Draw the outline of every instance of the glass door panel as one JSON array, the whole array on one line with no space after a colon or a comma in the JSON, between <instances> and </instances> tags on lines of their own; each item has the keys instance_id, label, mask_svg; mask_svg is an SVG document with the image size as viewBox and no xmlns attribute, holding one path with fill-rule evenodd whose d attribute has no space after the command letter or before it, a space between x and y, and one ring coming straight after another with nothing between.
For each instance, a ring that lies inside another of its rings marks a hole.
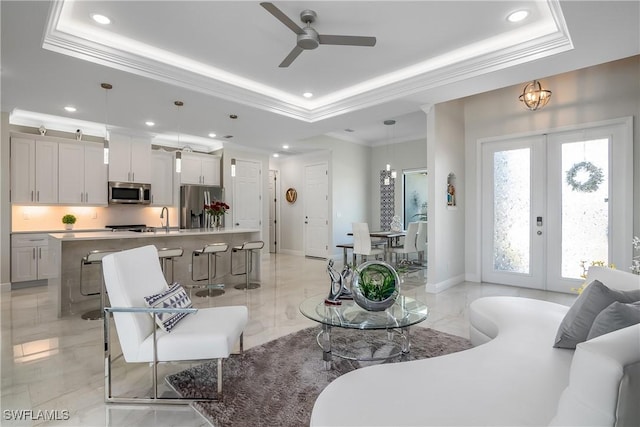
<instances>
[{"instance_id":1,"label":"glass door panel","mask_svg":"<svg viewBox=\"0 0 640 427\"><path fill-rule=\"evenodd\" d=\"M409 222L422 221L427 221L427 190L428 178L426 170L415 170L411 171L403 171L403 181L404 227L407 227Z\"/></svg>"},{"instance_id":2,"label":"glass door panel","mask_svg":"<svg viewBox=\"0 0 640 427\"><path fill-rule=\"evenodd\" d=\"M609 264L609 143L608 139L595 139L562 144L561 150L563 179L562 184L561 229L561 278L579 279L583 271L581 264L583 262L590 266L592 261L602 261Z\"/></svg>"},{"instance_id":3,"label":"glass door panel","mask_svg":"<svg viewBox=\"0 0 640 427\"><path fill-rule=\"evenodd\" d=\"M494 193L493 202L493 270L528 274L530 270L530 235L531 189L530 148L513 150L499 151L493 153L493 189Z\"/></svg>"}]
</instances>

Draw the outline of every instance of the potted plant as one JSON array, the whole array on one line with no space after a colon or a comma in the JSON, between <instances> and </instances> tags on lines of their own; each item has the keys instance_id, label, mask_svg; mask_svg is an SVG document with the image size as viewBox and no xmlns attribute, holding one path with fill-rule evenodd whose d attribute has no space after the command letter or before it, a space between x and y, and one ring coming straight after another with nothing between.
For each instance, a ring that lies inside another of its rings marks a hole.
<instances>
[{"instance_id":1,"label":"potted plant","mask_svg":"<svg viewBox=\"0 0 640 427\"><path fill-rule=\"evenodd\" d=\"M357 267L353 277L351 290L354 301L361 307L370 311L382 311L393 305L399 294L399 290L400 280L396 270L390 265L381 261L368 261Z\"/></svg>"},{"instance_id":2,"label":"potted plant","mask_svg":"<svg viewBox=\"0 0 640 427\"><path fill-rule=\"evenodd\" d=\"M62 223L65 224L65 229L69 230L73 229L73 225L74 225L77 219L75 215L71 214L67 214L62 217Z\"/></svg>"}]
</instances>

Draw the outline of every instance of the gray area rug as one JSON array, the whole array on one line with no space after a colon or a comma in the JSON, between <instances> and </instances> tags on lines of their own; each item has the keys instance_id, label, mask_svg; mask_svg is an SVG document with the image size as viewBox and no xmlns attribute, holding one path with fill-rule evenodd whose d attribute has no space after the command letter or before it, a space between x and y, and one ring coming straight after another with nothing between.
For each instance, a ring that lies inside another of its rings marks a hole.
<instances>
[{"instance_id":1,"label":"gray area rug","mask_svg":"<svg viewBox=\"0 0 640 427\"><path fill-rule=\"evenodd\" d=\"M326 372L322 359L322 353L316 342L319 327L311 327L250 349L242 355L233 355L224 362L224 398L222 402L208 403L195 403L194 407L218 427L243 426L296 426L308 426L313 405L317 396L332 380L345 373L357 368L379 362L354 362L334 357L332 370ZM407 357L397 357L389 362L430 358L471 348L470 340L430 329L416 327L411 330L411 352ZM167 382L184 397L196 397L211 396L215 390L216 376L215 362L210 362L167 376ZM384 346L371 349L372 343L380 342L383 336L370 331L345 330L334 328L332 334L333 342L345 341L360 352L379 355L385 351ZM345 395L345 404L349 405L349 398Z\"/></svg>"}]
</instances>

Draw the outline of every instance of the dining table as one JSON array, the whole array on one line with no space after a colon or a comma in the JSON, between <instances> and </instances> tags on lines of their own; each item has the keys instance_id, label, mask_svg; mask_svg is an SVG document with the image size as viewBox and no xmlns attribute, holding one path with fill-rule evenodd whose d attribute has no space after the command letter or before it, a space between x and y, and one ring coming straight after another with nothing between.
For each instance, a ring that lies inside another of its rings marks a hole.
<instances>
[{"instance_id":1,"label":"dining table","mask_svg":"<svg viewBox=\"0 0 640 427\"><path fill-rule=\"evenodd\" d=\"M385 239L385 253L384 257L385 261L389 262L391 255L389 248L399 245L399 238L406 236L406 230L395 231L391 230L383 230L379 231L370 231L369 233L370 237L375 238ZM349 236L353 236L352 231L346 234ZM355 266L355 252L353 255L354 264ZM375 246L375 242L372 241L372 246ZM346 247L345 250L345 260L346 258Z\"/></svg>"}]
</instances>

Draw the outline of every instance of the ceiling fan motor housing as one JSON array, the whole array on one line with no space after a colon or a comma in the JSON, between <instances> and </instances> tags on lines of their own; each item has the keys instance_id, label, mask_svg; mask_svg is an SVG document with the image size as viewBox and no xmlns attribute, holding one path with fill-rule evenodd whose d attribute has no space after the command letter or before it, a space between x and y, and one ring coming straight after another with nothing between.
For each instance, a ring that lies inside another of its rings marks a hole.
<instances>
[{"instance_id":1,"label":"ceiling fan motor housing","mask_svg":"<svg viewBox=\"0 0 640 427\"><path fill-rule=\"evenodd\" d=\"M303 28L304 33L297 36L297 46L303 49L308 50L316 49L319 45L319 37L317 32L313 28L309 27Z\"/></svg>"},{"instance_id":2,"label":"ceiling fan motor housing","mask_svg":"<svg viewBox=\"0 0 640 427\"><path fill-rule=\"evenodd\" d=\"M300 17L301 21L308 25L316 21L317 16L316 12L312 10L304 10L300 13Z\"/></svg>"}]
</instances>

